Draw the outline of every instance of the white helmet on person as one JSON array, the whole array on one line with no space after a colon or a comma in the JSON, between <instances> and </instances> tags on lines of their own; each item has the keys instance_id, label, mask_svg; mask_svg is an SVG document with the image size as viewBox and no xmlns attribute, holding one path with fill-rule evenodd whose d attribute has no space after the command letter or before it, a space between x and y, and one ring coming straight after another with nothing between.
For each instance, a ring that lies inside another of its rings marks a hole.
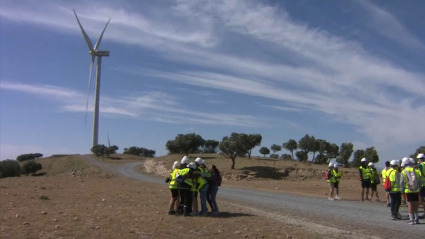
<instances>
[{"instance_id":1,"label":"white helmet on person","mask_svg":"<svg viewBox=\"0 0 425 239\"><path fill-rule=\"evenodd\" d=\"M195 161L197 164L201 164L202 162L202 158L199 157L195 159Z\"/></svg>"},{"instance_id":2,"label":"white helmet on person","mask_svg":"<svg viewBox=\"0 0 425 239\"><path fill-rule=\"evenodd\" d=\"M191 169L196 169L197 167L195 163L194 162L190 162L192 163L189 163L187 167Z\"/></svg>"},{"instance_id":3,"label":"white helmet on person","mask_svg":"<svg viewBox=\"0 0 425 239\"><path fill-rule=\"evenodd\" d=\"M361 161L362 162L367 162L367 159L366 158L362 158Z\"/></svg>"},{"instance_id":4,"label":"white helmet on person","mask_svg":"<svg viewBox=\"0 0 425 239\"><path fill-rule=\"evenodd\" d=\"M424 161L425 161L425 154L421 153L419 154L418 154L416 158L419 160Z\"/></svg>"},{"instance_id":5,"label":"white helmet on person","mask_svg":"<svg viewBox=\"0 0 425 239\"><path fill-rule=\"evenodd\" d=\"M206 166L206 164L207 164L205 160L202 159L202 162L199 164Z\"/></svg>"},{"instance_id":6,"label":"white helmet on person","mask_svg":"<svg viewBox=\"0 0 425 239\"><path fill-rule=\"evenodd\" d=\"M374 167L374 163L372 162L371 162L367 165L370 167Z\"/></svg>"},{"instance_id":7,"label":"white helmet on person","mask_svg":"<svg viewBox=\"0 0 425 239\"><path fill-rule=\"evenodd\" d=\"M179 161L175 161L173 164L172 169L175 169L176 167L180 167L180 162Z\"/></svg>"},{"instance_id":8,"label":"white helmet on person","mask_svg":"<svg viewBox=\"0 0 425 239\"><path fill-rule=\"evenodd\" d=\"M391 160L390 165L393 166L398 166L399 164L398 160Z\"/></svg>"},{"instance_id":9,"label":"white helmet on person","mask_svg":"<svg viewBox=\"0 0 425 239\"><path fill-rule=\"evenodd\" d=\"M181 161L181 164L188 164L189 163L189 159L188 156L184 156Z\"/></svg>"},{"instance_id":10,"label":"white helmet on person","mask_svg":"<svg viewBox=\"0 0 425 239\"><path fill-rule=\"evenodd\" d=\"M338 168L338 163L334 163L336 164L332 165L336 168Z\"/></svg>"},{"instance_id":11,"label":"white helmet on person","mask_svg":"<svg viewBox=\"0 0 425 239\"><path fill-rule=\"evenodd\" d=\"M329 167L334 167L334 164L333 163L329 163Z\"/></svg>"},{"instance_id":12,"label":"white helmet on person","mask_svg":"<svg viewBox=\"0 0 425 239\"><path fill-rule=\"evenodd\" d=\"M411 165L415 165L416 164L416 160L413 158L409 158L409 160L411 164Z\"/></svg>"},{"instance_id":13,"label":"white helmet on person","mask_svg":"<svg viewBox=\"0 0 425 239\"><path fill-rule=\"evenodd\" d=\"M410 162L409 158L405 157L404 157L401 162L402 165L400 166L409 166L411 162Z\"/></svg>"}]
</instances>

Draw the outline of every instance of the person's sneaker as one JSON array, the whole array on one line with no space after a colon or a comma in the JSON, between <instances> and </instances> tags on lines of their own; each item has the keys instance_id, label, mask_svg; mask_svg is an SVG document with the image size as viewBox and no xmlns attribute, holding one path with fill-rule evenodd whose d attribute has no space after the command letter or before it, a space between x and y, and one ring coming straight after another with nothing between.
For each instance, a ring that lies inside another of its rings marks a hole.
<instances>
[{"instance_id":1,"label":"person's sneaker","mask_svg":"<svg viewBox=\"0 0 425 239\"><path fill-rule=\"evenodd\" d=\"M402 218L402 215L399 213L397 213L397 218L400 219Z\"/></svg>"},{"instance_id":2,"label":"person's sneaker","mask_svg":"<svg viewBox=\"0 0 425 239\"><path fill-rule=\"evenodd\" d=\"M391 220L397 220L398 218L394 215L393 214Z\"/></svg>"},{"instance_id":3,"label":"person's sneaker","mask_svg":"<svg viewBox=\"0 0 425 239\"><path fill-rule=\"evenodd\" d=\"M419 221L419 219L416 219L415 222L415 224L420 224Z\"/></svg>"},{"instance_id":4,"label":"person's sneaker","mask_svg":"<svg viewBox=\"0 0 425 239\"><path fill-rule=\"evenodd\" d=\"M193 216L197 216L198 214L198 212L192 212L188 215Z\"/></svg>"},{"instance_id":5,"label":"person's sneaker","mask_svg":"<svg viewBox=\"0 0 425 239\"><path fill-rule=\"evenodd\" d=\"M340 200L340 197L338 196L335 197L336 200Z\"/></svg>"},{"instance_id":6,"label":"person's sneaker","mask_svg":"<svg viewBox=\"0 0 425 239\"><path fill-rule=\"evenodd\" d=\"M387 207L391 207L391 203L387 203Z\"/></svg>"},{"instance_id":7,"label":"person's sneaker","mask_svg":"<svg viewBox=\"0 0 425 239\"><path fill-rule=\"evenodd\" d=\"M409 225L415 225L417 223L415 221L411 220L410 219Z\"/></svg>"},{"instance_id":8,"label":"person's sneaker","mask_svg":"<svg viewBox=\"0 0 425 239\"><path fill-rule=\"evenodd\" d=\"M376 202L380 202L380 199L376 198L378 199L375 199Z\"/></svg>"},{"instance_id":9,"label":"person's sneaker","mask_svg":"<svg viewBox=\"0 0 425 239\"><path fill-rule=\"evenodd\" d=\"M335 198L330 198L329 196L328 200L333 201L334 199Z\"/></svg>"}]
</instances>

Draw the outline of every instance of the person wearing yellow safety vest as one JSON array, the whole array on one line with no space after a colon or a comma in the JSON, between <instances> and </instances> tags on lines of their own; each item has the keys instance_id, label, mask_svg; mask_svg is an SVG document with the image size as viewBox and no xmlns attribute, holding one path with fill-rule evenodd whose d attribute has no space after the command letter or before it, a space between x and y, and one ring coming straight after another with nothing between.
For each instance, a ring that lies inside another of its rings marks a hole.
<instances>
[{"instance_id":1,"label":"person wearing yellow safety vest","mask_svg":"<svg viewBox=\"0 0 425 239\"><path fill-rule=\"evenodd\" d=\"M334 195L335 181L336 183L334 167L333 163L329 163L329 167L327 172L326 175L327 183L329 184L330 188L328 200L334 200L333 195Z\"/></svg>"},{"instance_id":2,"label":"person wearing yellow safety vest","mask_svg":"<svg viewBox=\"0 0 425 239\"><path fill-rule=\"evenodd\" d=\"M400 219L401 217L399 213L399 209L401 204L401 194L400 179L400 175L398 162L397 160L393 160L390 162L391 168L387 169L386 174L386 180L389 180L391 184L391 188L388 192L390 196L391 200L391 204L390 206L391 210L391 214L392 220Z\"/></svg>"},{"instance_id":3,"label":"person wearing yellow safety vest","mask_svg":"<svg viewBox=\"0 0 425 239\"><path fill-rule=\"evenodd\" d=\"M211 177L211 174L205 166L205 160L200 161L200 168L199 166L200 173L199 177L197 179L197 188L200 193L201 205L201 210L199 216L206 216L207 214L206 199L209 186L208 181Z\"/></svg>"},{"instance_id":4,"label":"person wearing yellow safety vest","mask_svg":"<svg viewBox=\"0 0 425 239\"><path fill-rule=\"evenodd\" d=\"M184 169L187 168L187 167L189 163L189 157L187 156L183 156L183 158L181 160L180 165L180 169ZM180 192L180 204L178 210L179 213L183 213L183 196Z\"/></svg>"},{"instance_id":5,"label":"person wearing yellow safety vest","mask_svg":"<svg viewBox=\"0 0 425 239\"><path fill-rule=\"evenodd\" d=\"M386 171L387 172L391 167L390 162L388 161L385 162L385 167L381 172L382 179L383 183L383 185L385 185L385 181L387 177ZM390 197L389 192L386 192L387 207L390 207L391 206L390 201Z\"/></svg>"},{"instance_id":6,"label":"person wearing yellow safety vest","mask_svg":"<svg viewBox=\"0 0 425 239\"><path fill-rule=\"evenodd\" d=\"M202 161L202 159L198 157L191 163L195 164L196 168L195 171L197 175L195 176L194 177L194 181L195 185L192 189L192 211L191 215L194 216L195 216L199 215L198 208L198 202L197 198L198 194L197 185L197 178L200 174L200 164Z\"/></svg>"},{"instance_id":7,"label":"person wearing yellow safety vest","mask_svg":"<svg viewBox=\"0 0 425 239\"><path fill-rule=\"evenodd\" d=\"M405 192L408 204L408 207L410 222L409 224L412 225L419 224L419 217L418 213L419 201L419 192L422 185L421 175L419 171L414 169L413 167L416 163L414 159L404 158L402 162L406 167L402 172L400 183L403 191Z\"/></svg>"},{"instance_id":8,"label":"person wearing yellow safety vest","mask_svg":"<svg viewBox=\"0 0 425 239\"><path fill-rule=\"evenodd\" d=\"M424 215L423 213L422 217L425 218L425 155L422 153L421 153L417 155L418 164L418 168L421 173L422 179L422 186L420 192L420 201L419 201L421 205L422 205L424 210Z\"/></svg>"},{"instance_id":9,"label":"person wearing yellow safety vest","mask_svg":"<svg viewBox=\"0 0 425 239\"><path fill-rule=\"evenodd\" d=\"M169 187L171 192L171 196L168 215L173 215L177 214L179 205L179 185L177 181L176 182L178 172L180 167L180 162L176 161L175 161L172 167L172 171L167 180L169 183Z\"/></svg>"},{"instance_id":10,"label":"person wearing yellow safety vest","mask_svg":"<svg viewBox=\"0 0 425 239\"><path fill-rule=\"evenodd\" d=\"M379 182L379 176L376 174L378 174L373 162L370 162L368 165L370 171L371 179L371 192L370 201L373 197L374 193L376 194L376 200L374 200L378 202L380 201L377 189L377 185L381 182Z\"/></svg>"},{"instance_id":11,"label":"person wearing yellow safety vest","mask_svg":"<svg viewBox=\"0 0 425 239\"><path fill-rule=\"evenodd\" d=\"M365 189L366 191L366 200L369 200L369 190L371 186L371 178L370 171L368 168L367 164L367 160L366 158L362 158L361 161L361 165L359 168L359 178L361 182L362 191L361 198L362 202L364 202L365 198L364 199Z\"/></svg>"},{"instance_id":12,"label":"person wearing yellow safety vest","mask_svg":"<svg viewBox=\"0 0 425 239\"><path fill-rule=\"evenodd\" d=\"M196 165L194 164L189 164L187 168L183 168L178 171L177 176L177 182L179 183L180 193L182 195L182 199L183 209L184 216L189 216L192 210L192 194L191 190L194 185L193 179L192 179L194 172L195 169L196 171Z\"/></svg>"},{"instance_id":13,"label":"person wearing yellow safety vest","mask_svg":"<svg viewBox=\"0 0 425 239\"><path fill-rule=\"evenodd\" d=\"M334 188L336 189L336 194L335 199L338 200L340 199L339 194L339 186L340 180L342 176L342 170L341 172L338 168L338 164L336 163L334 164L334 168L335 180L336 180L334 184Z\"/></svg>"}]
</instances>

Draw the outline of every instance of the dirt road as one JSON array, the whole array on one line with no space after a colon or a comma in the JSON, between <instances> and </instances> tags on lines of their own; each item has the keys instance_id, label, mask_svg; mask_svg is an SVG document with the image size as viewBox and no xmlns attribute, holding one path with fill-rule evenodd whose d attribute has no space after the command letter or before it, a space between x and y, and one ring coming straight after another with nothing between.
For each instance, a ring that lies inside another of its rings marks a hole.
<instances>
[{"instance_id":1,"label":"dirt road","mask_svg":"<svg viewBox=\"0 0 425 239\"><path fill-rule=\"evenodd\" d=\"M310 197L306 197L280 193L275 193L259 191L248 189L231 188L225 187L220 187L219 194L219 199L224 199L236 207L270 219L280 221L283 225L302 227L307 231L314 232L321 235L329 235L336 236L340 238L423 238L425 234L425 220L421 220L423 224L409 226L407 217L403 218L405 220L391 221L388 207L371 203L363 203L356 201L347 201L343 200L335 201L331 201ZM83 157L90 162L98 166L127 177L139 180L157 183L164 184L164 180L138 173L136 168L143 164L142 162L120 165L112 165L100 162L88 156L84 155ZM401 207L401 214L407 216L407 207Z\"/></svg>"}]
</instances>

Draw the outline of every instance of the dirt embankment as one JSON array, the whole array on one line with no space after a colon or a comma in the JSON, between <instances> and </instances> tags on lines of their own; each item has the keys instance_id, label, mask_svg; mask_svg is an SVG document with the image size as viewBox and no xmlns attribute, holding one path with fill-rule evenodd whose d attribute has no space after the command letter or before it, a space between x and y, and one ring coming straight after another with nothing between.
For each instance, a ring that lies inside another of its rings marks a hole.
<instances>
[{"instance_id":1,"label":"dirt embankment","mask_svg":"<svg viewBox=\"0 0 425 239\"><path fill-rule=\"evenodd\" d=\"M324 179L326 170L320 169L309 168L304 165L302 169L295 166L291 166L284 168L280 168L269 166L248 166L241 169L225 170L221 171L224 180L237 181L253 181L276 180L301 181L308 180ZM170 174L171 170L169 162L152 159L147 159L143 166L144 173L167 177ZM355 173L343 170L343 175L347 180L356 175Z\"/></svg>"}]
</instances>

